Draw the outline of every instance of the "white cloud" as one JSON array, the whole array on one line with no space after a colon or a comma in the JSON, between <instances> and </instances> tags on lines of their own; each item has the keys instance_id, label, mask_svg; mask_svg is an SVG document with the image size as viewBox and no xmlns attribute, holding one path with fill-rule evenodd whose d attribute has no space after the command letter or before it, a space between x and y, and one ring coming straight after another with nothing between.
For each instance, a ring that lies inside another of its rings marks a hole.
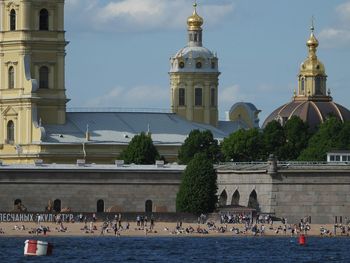
<instances>
[{"instance_id":1,"label":"white cloud","mask_svg":"<svg viewBox=\"0 0 350 263\"><path fill-rule=\"evenodd\" d=\"M169 99L170 97L168 88L163 88L155 86L137 86L132 88L122 87L116 87L105 93L104 95L88 100L84 106L87 107L109 107L142 108L153 108L153 105L157 105L157 109L161 104L165 108L169 108Z\"/></svg>"},{"instance_id":2,"label":"white cloud","mask_svg":"<svg viewBox=\"0 0 350 263\"><path fill-rule=\"evenodd\" d=\"M192 8L189 0L111 0L107 1L87 0L71 0L67 2L67 9L70 13L68 19L71 23L76 25L77 23L90 29L121 32L130 31L144 31L168 28L183 28L186 22L186 18L191 14ZM230 2L215 1L214 3L203 4L198 7L198 13L205 18L206 25L214 25L221 21L222 17L232 13L234 9L234 4Z\"/></svg>"},{"instance_id":3,"label":"white cloud","mask_svg":"<svg viewBox=\"0 0 350 263\"><path fill-rule=\"evenodd\" d=\"M345 46L350 44L350 30L344 29L334 28L330 27L322 30L319 35L319 37L322 42L322 46L329 47L336 47Z\"/></svg>"},{"instance_id":4,"label":"white cloud","mask_svg":"<svg viewBox=\"0 0 350 263\"><path fill-rule=\"evenodd\" d=\"M344 20L350 20L350 2L345 2L347 3L344 3L336 7L336 11L339 16Z\"/></svg>"},{"instance_id":5,"label":"white cloud","mask_svg":"<svg viewBox=\"0 0 350 263\"><path fill-rule=\"evenodd\" d=\"M350 45L350 29L349 25L350 19L350 1L349 1L339 5L334 9L338 18L338 22L336 25L328 27L324 29L320 32L319 37L322 43L322 46L328 48L341 47Z\"/></svg>"}]
</instances>

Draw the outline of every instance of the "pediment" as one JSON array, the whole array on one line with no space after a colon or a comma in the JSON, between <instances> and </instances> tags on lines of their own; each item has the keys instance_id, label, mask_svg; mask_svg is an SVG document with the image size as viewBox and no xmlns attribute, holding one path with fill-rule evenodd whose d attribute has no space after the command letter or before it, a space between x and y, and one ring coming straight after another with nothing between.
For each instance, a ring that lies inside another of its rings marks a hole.
<instances>
[{"instance_id":1,"label":"pediment","mask_svg":"<svg viewBox=\"0 0 350 263\"><path fill-rule=\"evenodd\" d=\"M18 114L16 110L12 107L10 106L9 106L4 110L3 109L2 115L5 116L17 116Z\"/></svg>"}]
</instances>

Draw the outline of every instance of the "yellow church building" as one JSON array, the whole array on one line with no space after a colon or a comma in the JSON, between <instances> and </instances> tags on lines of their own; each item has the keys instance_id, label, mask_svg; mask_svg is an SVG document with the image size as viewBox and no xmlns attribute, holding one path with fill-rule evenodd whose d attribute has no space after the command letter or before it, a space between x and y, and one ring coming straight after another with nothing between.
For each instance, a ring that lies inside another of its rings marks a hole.
<instances>
[{"instance_id":1,"label":"yellow church building","mask_svg":"<svg viewBox=\"0 0 350 263\"><path fill-rule=\"evenodd\" d=\"M168 161L176 161L178 150L192 129L211 130L215 138L221 140L237 129L253 127L247 112L255 112L255 127L258 122L256 108L241 108L239 116L227 121L218 121L218 57L202 46L202 26L204 21L197 13L195 5L194 12L187 20L189 41L185 48L181 49L171 60L170 80L171 84L171 113L145 112L66 112L68 100L66 96L65 77L65 48L68 43L65 38L64 19L64 0L1 0L0 5L1 20L0 45L0 120L1 124L0 137L0 160L5 163L31 163L35 162L54 163L74 163L79 159L94 163L114 163L121 152L135 135L143 131L152 134L152 138L161 155Z\"/></svg>"}]
</instances>

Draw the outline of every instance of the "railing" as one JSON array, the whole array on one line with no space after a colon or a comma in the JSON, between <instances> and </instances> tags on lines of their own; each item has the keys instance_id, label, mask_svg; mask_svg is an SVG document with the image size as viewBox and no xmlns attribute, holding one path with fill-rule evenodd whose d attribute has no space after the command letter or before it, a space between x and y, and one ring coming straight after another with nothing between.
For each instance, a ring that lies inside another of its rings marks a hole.
<instances>
[{"instance_id":1,"label":"railing","mask_svg":"<svg viewBox=\"0 0 350 263\"><path fill-rule=\"evenodd\" d=\"M171 109L157 108L136 108L116 107L69 107L71 108L67 108L67 112L113 112L132 113L137 113L135 112L144 113L171 113Z\"/></svg>"}]
</instances>

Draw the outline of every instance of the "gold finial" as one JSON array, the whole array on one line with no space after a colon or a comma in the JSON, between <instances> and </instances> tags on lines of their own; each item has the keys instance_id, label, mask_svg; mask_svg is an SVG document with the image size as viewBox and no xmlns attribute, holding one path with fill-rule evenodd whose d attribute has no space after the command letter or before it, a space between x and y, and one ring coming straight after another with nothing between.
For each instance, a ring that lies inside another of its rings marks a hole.
<instances>
[{"instance_id":1,"label":"gold finial","mask_svg":"<svg viewBox=\"0 0 350 263\"><path fill-rule=\"evenodd\" d=\"M312 16L311 23L311 28L310 26L311 33L310 37L307 42L307 46L310 48L312 48L315 53L316 51L317 46L318 48L319 43L314 34L315 27L314 26L314 20L315 22L314 16Z\"/></svg>"},{"instance_id":2,"label":"gold finial","mask_svg":"<svg viewBox=\"0 0 350 263\"><path fill-rule=\"evenodd\" d=\"M315 28L314 27L314 20L315 22L314 16L312 16L311 21L311 25L310 29L312 32L313 33Z\"/></svg>"},{"instance_id":3,"label":"gold finial","mask_svg":"<svg viewBox=\"0 0 350 263\"><path fill-rule=\"evenodd\" d=\"M198 15L197 12L197 5L198 7L196 0L193 5L194 9L193 14L188 18L187 22L189 30L200 30L202 25L203 25L203 18Z\"/></svg>"}]
</instances>

